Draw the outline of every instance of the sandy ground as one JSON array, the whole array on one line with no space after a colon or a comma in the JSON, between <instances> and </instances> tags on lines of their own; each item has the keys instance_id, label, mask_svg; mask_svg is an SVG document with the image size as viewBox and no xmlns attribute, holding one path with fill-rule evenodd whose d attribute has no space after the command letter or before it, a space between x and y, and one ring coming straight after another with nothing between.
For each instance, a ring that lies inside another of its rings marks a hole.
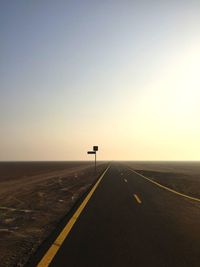
<instances>
[{"instance_id":1,"label":"sandy ground","mask_svg":"<svg viewBox=\"0 0 200 267\"><path fill-rule=\"evenodd\" d=\"M129 166L138 172L149 178L177 191L200 199L200 162L126 162L125 164Z\"/></svg>"},{"instance_id":2,"label":"sandy ground","mask_svg":"<svg viewBox=\"0 0 200 267\"><path fill-rule=\"evenodd\" d=\"M0 254L0 267L23 266L45 238L50 234L64 215L68 212L75 202L95 181L108 164L99 162L97 169L97 174L94 173L93 163L89 162L50 162L38 163L34 162L30 163L16 163L0 163Z\"/></svg>"}]
</instances>

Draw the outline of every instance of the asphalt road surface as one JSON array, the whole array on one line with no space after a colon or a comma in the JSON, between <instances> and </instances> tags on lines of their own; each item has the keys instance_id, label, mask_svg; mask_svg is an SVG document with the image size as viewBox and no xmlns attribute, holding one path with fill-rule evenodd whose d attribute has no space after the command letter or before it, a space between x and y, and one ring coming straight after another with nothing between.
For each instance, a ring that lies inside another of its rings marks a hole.
<instances>
[{"instance_id":1,"label":"asphalt road surface","mask_svg":"<svg viewBox=\"0 0 200 267\"><path fill-rule=\"evenodd\" d=\"M200 202L194 201L175 194L157 186L149 182L130 170L125 166L113 162L107 171L69 233L50 263L49 267L98 267L117 266L124 267L128 266L145 267L176 267L200 267Z\"/></svg>"}]
</instances>

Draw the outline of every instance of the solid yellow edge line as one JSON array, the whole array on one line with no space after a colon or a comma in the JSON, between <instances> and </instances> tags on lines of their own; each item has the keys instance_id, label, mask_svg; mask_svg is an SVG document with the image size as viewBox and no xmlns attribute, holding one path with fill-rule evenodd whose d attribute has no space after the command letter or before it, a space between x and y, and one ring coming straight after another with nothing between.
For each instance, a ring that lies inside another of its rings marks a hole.
<instances>
[{"instance_id":1,"label":"solid yellow edge line","mask_svg":"<svg viewBox=\"0 0 200 267\"><path fill-rule=\"evenodd\" d=\"M105 174L108 170L110 166L108 166L99 179L88 194L83 201L74 214L66 225L62 231L51 246L38 264L37 267L46 267L50 264L57 252L69 233L76 221L86 205L89 200L93 194Z\"/></svg>"},{"instance_id":2,"label":"solid yellow edge line","mask_svg":"<svg viewBox=\"0 0 200 267\"><path fill-rule=\"evenodd\" d=\"M135 194L134 195L134 196L136 200L140 205L142 202L139 197Z\"/></svg>"},{"instance_id":3,"label":"solid yellow edge line","mask_svg":"<svg viewBox=\"0 0 200 267\"><path fill-rule=\"evenodd\" d=\"M193 197L189 196L174 190L170 188L158 183L159 182L156 182L145 176L137 172L130 168L127 168L130 170L143 178L156 185L166 190L181 196L189 199L192 200L200 202L200 199Z\"/></svg>"}]
</instances>

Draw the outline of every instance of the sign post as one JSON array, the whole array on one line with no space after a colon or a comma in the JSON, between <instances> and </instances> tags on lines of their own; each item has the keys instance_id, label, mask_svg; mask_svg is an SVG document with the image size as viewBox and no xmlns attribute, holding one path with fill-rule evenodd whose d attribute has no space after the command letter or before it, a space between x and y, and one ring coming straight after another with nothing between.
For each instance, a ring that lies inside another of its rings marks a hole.
<instances>
[{"instance_id":1,"label":"sign post","mask_svg":"<svg viewBox=\"0 0 200 267\"><path fill-rule=\"evenodd\" d=\"M98 146L93 146L93 151L88 151L87 154L94 154L95 156L95 174L96 172L96 153L98 150Z\"/></svg>"}]
</instances>

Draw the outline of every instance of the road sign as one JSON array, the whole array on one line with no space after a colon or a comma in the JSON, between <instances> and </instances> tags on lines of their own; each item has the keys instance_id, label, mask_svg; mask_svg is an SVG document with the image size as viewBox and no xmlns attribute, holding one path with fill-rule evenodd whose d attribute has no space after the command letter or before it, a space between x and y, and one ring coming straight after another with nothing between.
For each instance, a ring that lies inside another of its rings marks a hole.
<instances>
[{"instance_id":1,"label":"road sign","mask_svg":"<svg viewBox=\"0 0 200 267\"><path fill-rule=\"evenodd\" d=\"M93 151L98 151L98 146L93 146Z\"/></svg>"},{"instance_id":2,"label":"road sign","mask_svg":"<svg viewBox=\"0 0 200 267\"><path fill-rule=\"evenodd\" d=\"M86 153L91 154L96 154L96 151L89 151Z\"/></svg>"},{"instance_id":3,"label":"road sign","mask_svg":"<svg viewBox=\"0 0 200 267\"><path fill-rule=\"evenodd\" d=\"M93 146L93 151L88 151L87 154L94 154L95 156L95 174L96 172L96 161L97 153L96 153L98 150L98 146Z\"/></svg>"}]
</instances>

